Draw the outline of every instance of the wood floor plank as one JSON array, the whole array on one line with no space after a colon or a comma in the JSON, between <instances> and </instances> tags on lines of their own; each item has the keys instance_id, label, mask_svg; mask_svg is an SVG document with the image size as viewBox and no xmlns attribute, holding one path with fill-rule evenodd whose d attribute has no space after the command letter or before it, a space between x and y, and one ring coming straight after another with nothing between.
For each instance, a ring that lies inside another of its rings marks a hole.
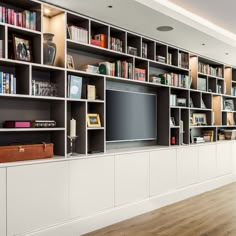
<instances>
[{"instance_id":1,"label":"wood floor plank","mask_svg":"<svg viewBox=\"0 0 236 236\"><path fill-rule=\"evenodd\" d=\"M236 236L236 182L223 187L171 205L150 212L104 228L84 235L85 236Z\"/></svg>"}]
</instances>

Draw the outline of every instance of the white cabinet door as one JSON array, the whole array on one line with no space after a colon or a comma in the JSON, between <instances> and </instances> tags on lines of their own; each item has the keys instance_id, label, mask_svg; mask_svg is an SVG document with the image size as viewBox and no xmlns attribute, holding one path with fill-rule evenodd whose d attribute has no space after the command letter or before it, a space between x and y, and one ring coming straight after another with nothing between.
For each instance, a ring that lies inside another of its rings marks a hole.
<instances>
[{"instance_id":1,"label":"white cabinet door","mask_svg":"<svg viewBox=\"0 0 236 236\"><path fill-rule=\"evenodd\" d=\"M231 154L232 158L233 167L232 170L233 168L233 173L236 179L236 141L235 141L231 143L231 150L232 154L231 152L232 156Z\"/></svg>"},{"instance_id":2,"label":"white cabinet door","mask_svg":"<svg viewBox=\"0 0 236 236\"><path fill-rule=\"evenodd\" d=\"M199 146L199 179L201 182L204 181L211 179L217 176L217 164L216 149L216 145L207 145L203 146Z\"/></svg>"},{"instance_id":3,"label":"white cabinet door","mask_svg":"<svg viewBox=\"0 0 236 236\"><path fill-rule=\"evenodd\" d=\"M139 153L119 155L115 156L115 195L116 205L119 205L144 199L149 196L149 153L145 152L143 153Z\"/></svg>"},{"instance_id":4,"label":"white cabinet door","mask_svg":"<svg viewBox=\"0 0 236 236\"><path fill-rule=\"evenodd\" d=\"M69 218L68 195L68 162L58 162L54 163L48 163L33 165L10 167L7 171L7 231L8 235L16 235L21 233L38 229L42 227L49 226L65 220Z\"/></svg>"},{"instance_id":5,"label":"white cabinet door","mask_svg":"<svg viewBox=\"0 0 236 236\"><path fill-rule=\"evenodd\" d=\"M196 147L186 147L184 148L178 148L177 151L177 183L178 187L184 187L192 184L197 183L198 177L198 148Z\"/></svg>"},{"instance_id":6,"label":"white cabinet door","mask_svg":"<svg viewBox=\"0 0 236 236\"><path fill-rule=\"evenodd\" d=\"M6 236L6 169L4 168L0 168L0 235L2 236Z\"/></svg>"},{"instance_id":7,"label":"white cabinet door","mask_svg":"<svg viewBox=\"0 0 236 236\"><path fill-rule=\"evenodd\" d=\"M225 142L227 143L218 143L217 146L217 159L218 175L220 176L228 174L232 172L232 158L231 147L231 143L229 142Z\"/></svg>"},{"instance_id":8,"label":"white cabinet door","mask_svg":"<svg viewBox=\"0 0 236 236\"><path fill-rule=\"evenodd\" d=\"M154 151L150 153L150 194L151 196L163 194L171 191L175 190L177 186L176 185L177 181L176 180L176 172L177 174L176 165L176 150L165 150L161 151Z\"/></svg>"},{"instance_id":9,"label":"white cabinet door","mask_svg":"<svg viewBox=\"0 0 236 236\"><path fill-rule=\"evenodd\" d=\"M109 208L114 207L114 156L108 156L106 157L102 157L86 159L70 161L69 168L70 166L70 217L86 216L95 212Z\"/></svg>"}]
</instances>

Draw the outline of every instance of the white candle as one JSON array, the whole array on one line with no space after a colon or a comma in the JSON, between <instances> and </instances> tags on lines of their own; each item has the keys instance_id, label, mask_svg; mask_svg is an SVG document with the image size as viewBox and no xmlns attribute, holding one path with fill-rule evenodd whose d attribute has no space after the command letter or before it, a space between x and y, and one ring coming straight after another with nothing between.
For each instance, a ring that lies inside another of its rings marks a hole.
<instances>
[{"instance_id":1,"label":"white candle","mask_svg":"<svg viewBox=\"0 0 236 236\"><path fill-rule=\"evenodd\" d=\"M72 118L72 120L70 120L70 137L75 137L76 135L76 120Z\"/></svg>"}]
</instances>

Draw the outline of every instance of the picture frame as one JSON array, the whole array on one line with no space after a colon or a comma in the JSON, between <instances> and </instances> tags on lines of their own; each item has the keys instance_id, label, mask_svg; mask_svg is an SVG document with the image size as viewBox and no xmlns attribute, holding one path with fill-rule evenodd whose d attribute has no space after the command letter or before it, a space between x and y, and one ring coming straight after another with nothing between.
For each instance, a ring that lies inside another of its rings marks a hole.
<instances>
[{"instance_id":1,"label":"picture frame","mask_svg":"<svg viewBox=\"0 0 236 236\"><path fill-rule=\"evenodd\" d=\"M96 127L101 127L101 123L99 114L95 113L90 113L88 114L87 115L87 127L91 128Z\"/></svg>"},{"instance_id":2,"label":"picture frame","mask_svg":"<svg viewBox=\"0 0 236 236\"><path fill-rule=\"evenodd\" d=\"M13 51L14 59L17 60L30 62L34 61L31 59L33 58L32 45L32 40L26 36L13 34Z\"/></svg>"},{"instance_id":3,"label":"picture frame","mask_svg":"<svg viewBox=\"0 0 236 236\"><path fill-rule=\"evenodd\" d=\"M234 111L234 101L231 99L225 99L224 102L224 110L230 111Z\"/></svg>"},{"instance_id":4,"label":"picture frame","mask_svg":"<svg viewBox=\"0 0 236 236\"><path fill-rule=\"evenodd\" d=\"M176 126L174 117L170 117L170 127L175 127Z\"/></svg>"},{"instance_id":5,"label":"picture frame","mask_svg":"<svg viewBox=\"0 0 236 236\"><path fill-rule=\"evenodd\" d=\"M70 69L75 69L75 67L73 57L72 55L67 55L67 68Z\"/></svg>"},{"instance_id":6,"label":"picture frame","mask_svg":"<svg viewBox=\"0 0 236 236\"><path fill-rule=\"evenodd\" d=\"M193 113L193 125L207 125L206 116L206 114L204 113Z\"/></svg>"},{"instance_id":7,"label":"picture frame","mask_svg":"<svg viewBox=\"0 0 236 236\"><path fill-rule=\"evenodd\" d=\"M177 98L177 106L181 106L186 107L187 101L187 99L185 98Z\"/></svg>"},{"instance_id":8,"label":"picture frame","mask_svg":"<svg viewBox=\"0 0 236 236\"><path fill-rule=\"evenodd\" d=\"M203 91L207 91L207 82L206 78L200 78L199 76L197 84L197 90Z\"/></svg>"}]
</instances>

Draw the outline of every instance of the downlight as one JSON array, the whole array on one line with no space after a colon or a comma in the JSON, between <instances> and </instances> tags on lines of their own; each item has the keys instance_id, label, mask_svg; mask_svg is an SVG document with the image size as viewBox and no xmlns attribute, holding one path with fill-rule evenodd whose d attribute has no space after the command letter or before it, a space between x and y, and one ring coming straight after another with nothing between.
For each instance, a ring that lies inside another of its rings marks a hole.
<instances>
[{"instance_id":1,"label":"downlight","mask_svg":"<svg viewBox=\"0 0 236 236\"><path fill-rule=\"evenodd\" d=\"M170 26L161 26L157 27L157 30L163 32L165 32L172 31L174 28Z\"/></svg>"}]
</instances>

